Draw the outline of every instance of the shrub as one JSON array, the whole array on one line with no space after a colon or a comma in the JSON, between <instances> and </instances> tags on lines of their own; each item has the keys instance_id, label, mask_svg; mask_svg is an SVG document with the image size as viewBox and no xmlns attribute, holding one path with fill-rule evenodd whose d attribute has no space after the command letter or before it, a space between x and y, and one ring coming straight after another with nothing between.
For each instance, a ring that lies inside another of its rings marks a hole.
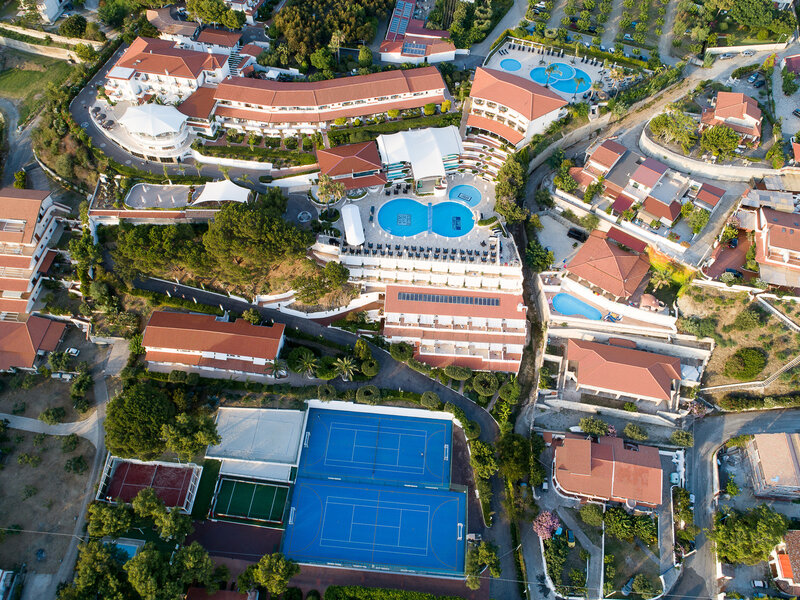
<instances>
[{"instance_id":1,"label":"shrub","mask_svg":"<svg viewBox=\"0 0 800 600\"><path fill-rule=\"evenodd\" d=\"M292 349L287 358L287 365L295 373L303 373L303 361L307 358L314 358L314 352L310 349L303 346Z\"/></svg>"},{"instance_id":2,"label":"shrub","mask_svg":"<svg viewBox=\"0 0 800 600\"><path fill-rule=\"evenodd\" d=\"M429 391L425 391L421 397L421 405L426 408L436 410L441 407L441 402L439 396L435 392Z\"/></svg>"},{"instance_id":3,"label":"shrub","mask_svg":"<svg viewBox=\"0 0 800 600\"><path fill-rule=\"evenodd\" d=\"M380 391L375 385L366 385L357 389L356 394L356 402L367 404L377 404L381 396Z\"/></svg>"},{"instance_id":4,"label":"shrub","mask_svg":"<svg viewBox=\"0 0 800 600\"><path fill-rule=\"evenodd\" d=\"M755 348L741 348L734 353L725 363L724 372L726 376L735 378L741 381L747 381L751 380L761 372L765 368L767 361L767 357L761 349Z\"/></svg>"},{"instance_id":5,"label":"shrub","mask_svg":"<svg viewBox=\"0 0 800 600\"><path fill-rule=\"evenodd\" d=\"M406 362L413 357L413 347L406 343L403 342L399 343L390 345L390 355L396 360L402 362Z\"/></svg>"},{"instance_id":6,"label":"shrub","mask_svg":"<svg viewBox=\"0 0 800 600\"><path fill-rule=\"evenodd\" d=\"M336 359L332 356L326 355L320 358L315 374L317 378L325 380L332 380L338 375L334 365Z\"/></svg>"},{"instance_id":7,"label":"shrub","mask_svg":"<svg viewBox=\"0 0 800 600\"><path fill-rule=\"evenodd\" d=\"M521 391L516 378L515 378L500 387L499 393L499 397L510 404L515 404L518 402Z\"/></svg>"},{"instance_id":8,"label":"shrub","mask_svg":"<svg viewBox=\"0 0 800 600\"><path fill-rule=\"evenodd\" d=\"M583 432L590 435L603 436L608 435L609 428L608 424L596 417L585 417L580 420L580 427Z\"/></svg>"},{"instance_id":9,"label":"shrub","mask_svg":"<svg viewBox=\"0 0 800 600\"><path fill-rule=\"evenodd\" d=\"M492 373L484 372L478 372L472 379L472 387L476 392L482 396L492 396L499 386L496 378Z\"/></svg>"},{"instance_id":10,"label":"shrub","mask_svg":"<svg viewBox=\"0 0 800 600\"><path fill-rule=\"evenodd\" d=\"M282 596L282 600L303 600L303 594L300 588L296 587L288 587Z\"/></svg>"},{"instance_id":11,"label":"shrub","mask_svg":"<svg viewBox=\"0 0 800 600\"><path fill-rule=\"evenodd\" d=\"M603 523L603 510L598 504L585 504L580 508L579 513L582 521L588 525L596 527L601 527Z\"/></svg>"},{"instance_id":12,"label":"shrub","mask_svg":"<svg viewBox=\"0 0 800 600\"><path fill-rule=\"evenodd\" d=\"M335 388L330 384L322 384L318 386L317 393L318 399L324 402L328 402L337 398L337 392Z\"/></svg>"},{"instance_id":13,"label":"shrub","mask_svg":"<svg viewBox=\"0 0 800 600\"><path fill-rule=\"evenodd\" d=\"M62 438L61 443L61 447L62 453L69 453L75 450L79 443L79 438L76 434L72 433Z\"/></svg>"},{"instance_id":14,"label":"shrub","mask_svg":"<svg viewBox=\"0 0 800 600\"><path fill-rule=\"evenodd\" d=\"M738 330L751 330L761 326L762 324L763 312L759 309L751 308L747 308L737 315L733 322L733 327Z\"/></svg>"},{"instance_id":15,"label":"shrub","mask_svg":"<svg viewBox=\"0 0 800 600\"><path fill-rule=\"evenodd\" d=\"M678 446L687 447L694 447L694 440L693 436L690 432L682 430L676 430L670 437L670 441L674 444Z\"/></svg>"},{"instance_id":16,"label":"shrub","mask_svg":"<svg viewBox=\"0 0 800 600\"><path fill-rule=\"evenodd\" d=\"M88 465L83 455L79 455L69 459L65 462L64 470L69 473L81 474L85 473L88 469Z\"/></svg>"},{"instance_id":17,"label":"shrub","mask_svg":"<svg viewBox=\"0 0 800 600\"><path fill-rule=\"evenodd\" d=\"M407 365L411 368L415 370L424 374L429 375L432 373L433 369L431 366L416 359L412 357L407 361Z\"/></svg>"},{"instance_id":18,"label":"shrub","mask_svg":"<svg viewBox=\"0 0 800 600\"><path fill-rule=\"evenodd\" d=\"M472 376L472 372L469 368L461 366L455 365L447 365L444 370L445 374L452 379L458 381L466 381Z\"/></svg>"},{"instance_id":19,"label":"shrub","mask_svg":"<svg viewBox=\"0 0 800 600\"><path fill-rule=\"evenodd\" d=\"M623 436L635 441L643 441L648 438L648 434L645 428L633 423L628 423L623 430Z\"/></svg>"},{"instance_id":20,"label":"shrub","mask_svg":"<svg viewBox=\"0 0 800 600\"><path fill-rule=\"evenodd\" d=\"M182 383L186 381L186 372L179 370L173 370L169 373L168 380L171 383Z\"/></svg>"},{"instance_id":21,"label":"shrub","mask_svg":"<svg viewBox=\"0 0 800 600\"><path fill-rule=\"evenodd\" d=\"M371 358L363 361L360 366L360 369L363 375L369 378L376 376L379 372L380 366L377 360Z\"/></svg>"},{"instance_id":22,"label":"shrub","mask_svg":"<svg viewBox=\"0 0 800 600\"><path fill-rule=\"evenodd\" d=\"M66 414L65 409L61 407L52 407L47 409L40 414L38 418L45 423L49 425L54 425L62 422Z\"/></svg>"},{"instance_id":23,"label":"shrub","mask_svg":"<svg viewBox=\"0 0 800 600\"><path fill-rule=\"evenodd\" d=\"M638 412L638 408L635 402L629 402L625 402L625 403L623 407L624 410L630 412Z\"/></svg>"},{"instance_id":24,"label":"shrub","mask_svg":"<svg viewBox=\"0 0 800 600\"><path fill-rule=\"evenodd\" d=\"M644 573L639 573L634 578L632 586L632 591L637 594L643 599L649 599L656 595L656 591L655 587L649 578Z\"/></svg>"}]
</instances>

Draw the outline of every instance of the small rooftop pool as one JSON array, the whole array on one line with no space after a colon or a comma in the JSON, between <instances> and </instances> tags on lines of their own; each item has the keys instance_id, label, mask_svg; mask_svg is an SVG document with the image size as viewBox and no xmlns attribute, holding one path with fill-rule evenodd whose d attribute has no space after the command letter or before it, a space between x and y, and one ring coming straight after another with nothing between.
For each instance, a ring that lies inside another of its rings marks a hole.
<instances>
[{"instance_id":1,"label":"small rooftop pool","mask_svg":"<svg viewBox=\"0 0 800 600\"><path fill-rule=\"evenodd\" d=\"M563 316L581 316L587 319L594 320L602 320L602 313L594 307L571 295L566 293L558 293L552 299L552 303L553 309Z\"/></svg>"},{"instance_id":2,"label":"small rooftop pool","mask_svg":"<svg viewBox=\"0 0 800 600\"><path fill-rule=\"evenodd\" d=\"M471 208L477 206L480 202L482 196L479 190L475 186L463 184L454 187L449 190L449 199L462 202Z\"/></svg>"}]
</instances>

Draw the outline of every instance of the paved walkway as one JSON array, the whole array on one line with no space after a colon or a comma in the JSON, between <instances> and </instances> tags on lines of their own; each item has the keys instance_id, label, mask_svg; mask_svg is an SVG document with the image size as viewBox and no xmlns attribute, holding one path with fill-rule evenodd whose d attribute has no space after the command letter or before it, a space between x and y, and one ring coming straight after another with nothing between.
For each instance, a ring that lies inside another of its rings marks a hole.
<instances>
[{"instance_id":1,"label":"paved walkway","mask_svg":"<svg viewBox=\"0 0 800 600\"><path fill-rule=\"evenodd\" d=\"M595 545L584 532L574 515L560 506L557 510L558 515L569 530L572 530L581 545L590 555L587 577L587 590L588 598L593 599L597 599L602 598L603 556L602 549Z\"/></svg>"},{"instance_id":2,"label":"paved walkway","mask_svg":"<svg viewBox=\"0 0 800 600\"><path fill-rule=\"evenodd\" d=\"M613 50L617 34L619 30L619 26L623 10L623 0L613 0L612 5L612 10L606 23L604 24L605 30L601 38L601 45L608 49Z\"/></svg>"},{"instance_id":3,"label":"paved walkway","mask_svg":"<svg viewBox=\"0 0 800 600\"><path fill-rule=\"evenodd\" d=\"M659 52L662 62L666 62L667 58L671 57L671 54L673 35L672 29L674 24L678 0L672 0L668 3L666 13L664 26L662 28L662 34L659 40Z\"/></svg>"},{"instance_id":4,"label":"paved walkway","mask_svg":"<svg viewBox=\"0 0 800 600\"><path fill-rule=\"evenodd\" d=\"M505 29L514 29L525 16L527 10L528 4L527 0L514 0L514 4L483 41L473 45L470 49L470 55L484 57L488 55L491 46Z\"/></svg>"}]
</instances>

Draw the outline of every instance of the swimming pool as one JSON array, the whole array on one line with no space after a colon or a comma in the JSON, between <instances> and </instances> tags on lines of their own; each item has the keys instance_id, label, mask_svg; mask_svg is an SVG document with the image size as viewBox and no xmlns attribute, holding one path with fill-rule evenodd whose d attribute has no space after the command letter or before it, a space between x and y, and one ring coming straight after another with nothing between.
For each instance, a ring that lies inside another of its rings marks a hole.
<instances>
[{"instance_id":1,"label":"swimming pool","mask_svg":"<svg viewBox=\"0 0 800 600\"><path fill-rule=\"evenodd\" d=\"M520 70L521 66L520 61L510 58L505 58L500 63L500 67L505 70L511 72Z\"/></svg>"},{"instance_id":2,"label":"swimming pool","mask_svg":"<svg viewBox=\"0 0 800 600\"><path fill-rule=\"evenodd\" d=\"M383 229L392 235L403 237L413 236L425 232L431 232L446 237L460 237L472 230L474 226L474 219L470 210L463 204L450 201L444 202L434 205L425 205L409 198L399 198L390 201L383 205L378 213L378 222Z\"/></svg>"},{"instance_id":3,"label":"swimming pool","mask_svg":"<svg viewBox=\"0 0 800 600\"><path fill-rule=\"evenodd\" d=\"M474 207L478 205L482 197L480 192L478 189L471 185L462 184L451 188L449 192L449 200L460 201L470 207Z\"/></svg>"},{"instance_id":4,"label":"swimming pool","mask_svg":"<svg viewBox=\"0 0 800 600\"><path fill-rule=\"evenodd\" d=\"M548 84L551 88L563 93L575 94L582 93L590 89L592 81L591 77L584 71L571 65L564 63L552 63L553 70L548 74L546 70L548 67L537 67L530 71L530 76L533 81L542 85Z\"/></svg>"},{"instance_id":5,"label":"swimming pool","mask_svg":"<svg viewBox=\"0 0 800 600\"><path fill-rule=\"evenodd\" d=\"M579 315L591 320L602 320L602 313L595 308L579 299L569 294L563 293L557 293L552 300L552 307L559 313L566 316L572 316Z\"/></svg>"},{"instance_id":6,"label":"swimming pool","mask_svg":"<svg viewBox=\"0 0 800 600\"><path fill-rule=\"evenodd\" d=\"M117 541L119 542L107 542L106 545L115 545L124 555L123 560L126 562L132 558L136 555L139 549L139 545L132 543L127 543Z\"/></svg>"}]
</instances>

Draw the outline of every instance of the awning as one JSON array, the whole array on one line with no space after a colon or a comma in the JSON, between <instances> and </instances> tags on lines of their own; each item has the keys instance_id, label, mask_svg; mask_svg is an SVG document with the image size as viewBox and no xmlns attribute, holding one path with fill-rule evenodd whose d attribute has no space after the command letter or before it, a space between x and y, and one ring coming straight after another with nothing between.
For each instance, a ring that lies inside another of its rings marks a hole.
<instances>
[{"instance_id":1,"label":"awning","mask_svg":"<svg viewBox=\"0 0 800 600\"><path fill-rule=\"evenodd\" d=\"M458 129L455 125L442 128L432 128L404 131L389 135L380 135L377 140L379 151L384 164L411 163L414 178L418 180L433 177L444 177L446 173L443 160L447 156L456 156L462 154L463 148Z\"/></svg>"},{"instance_id":2,"label":"awning","mask_svg":"<svg viewBox=\"0 0 800 600\"><path fill-rule=\"evenodd\" d=\"M222 202L237 202L244 203L248 201L251 190L240 186L227 179L222 180L208 183L204 185L197 198L191 205L196 205L201 203Z\"/></svg>"},{"instance_id":3,"label":"awning","mask_svg":"<svg viewBox=\"0 0 800 600\"><path fill-rule=\"evenodd\" d=\"M168 134L174 134L179 132L188 118L171 105L146 104L137 106L132 106L127 109L119 121L129 133L147 135L153 137Z\"/></svg>"},{"instance_id":4,"label":"awning","mask_svg":"<svg viewBox=\"0 0 800 600\"><path fill-rule=\"evenodd\" d=\"M360 214L358 207L352 204L347 204L341 210L341 214L345 232L346 240L349 245L356 246L363 244L365 240L364 231Z\"/></svg>"}]
</instances>

